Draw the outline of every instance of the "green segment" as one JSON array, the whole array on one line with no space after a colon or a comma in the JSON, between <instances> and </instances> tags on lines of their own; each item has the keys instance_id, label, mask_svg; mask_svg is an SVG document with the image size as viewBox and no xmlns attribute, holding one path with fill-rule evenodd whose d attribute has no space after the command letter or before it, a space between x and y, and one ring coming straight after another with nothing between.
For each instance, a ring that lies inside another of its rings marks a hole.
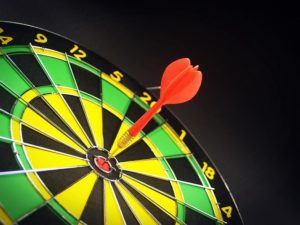
<instances>
[{"instance_id":1,"label":"green segment","mask_svg":"<svg viewBox=\"0 0 300 225\"><path fill-rule=\"evenodd\" d=\"M150 109L149 108L149 106L142 101L139 97L135 97L135 102L140 106L146 110ZM159 114L154 114L156 115L152 118L159 124L161 124L165 121L164 120Z\"/></svg>"},{"instance_id":2,"label":"green segment","mask_svg":"<svg viewBox=\"0 0 300 225\"><path fill-rule=\"evenodd\" d=\"M71 56L68 56L68 58L70 62L71 63L81 67L100 77L100 75L101 71L92 66L85 62L77 60L77 59Z\"/></svg>"},{"instance_id":3,"label":"green segment","mask_svg":"<svg viewBox=\"0 0 300 225\"><path fill-rule=\"evenodd\" d=\"M192 156L188 157L188 159L197 173L201 180L204 186L209 187L210 187L210 185L205 175L202 171L197 161L194 157L195 156Z\"/></svg>"},{"instance_id":4,"label":"green segment","mask_svg":"<svg viewBox=\"0 0 300 225\"><path fill-rule=\"evenodd\" d=\"M130 98L118 89L105 80L103 78L102 80L102 88L103 94L102 92L103 100L104 102L111 106L119 112L124 115L125 115L126 112L130 103Z\"/></svg>"},{"instance_id":5,"label":"green segment","mask_svg":"<svg viewBox=\"0 0 300 225\"><path fill-rule=\"evenodd\" d=\"M44 202L42 198L36 191L32 185L24 174L16 174L14 175L4 175L0 177L0 202L4 207L8 214L15 220L28 213L34 209L40 206Z\"/></svg>"},{"instance_id":6,"label":"green segment","mask_svg":"<svg viewBox=\"0 0 300 225\"><path fill-rule=\"evenodd\" d=\"M0 116L0 125L1 123L0 136L2 137L11 138L10 131L10 118L6 115L1 113Z\"/></svg>"},{"instance_id":7,"label":"green segment","mask_svg":"<svg viewBox=\"0 0 300 225\"><path fill-rule=\"evenodd\" d=\"M48 202L51 207L61 216L67 221L71 224L78 224L78 221L69 213L58 203L57 202L55 199L53 199Z\"/></svg>"},{"instance_id":8,"label":"green segment","mask_svg":"<svg viewBox=\"0 0 300 225\"><path fill-rule=\"evenodd\" d=\"M59 59L47 56L39 55L39 57L46 70L48 74L56 85L61 86L69 87L75 89L76 89L76 86L74 82L73 77L68 64L66 61Z\"/></svg>"},{"instance_id":9,"label":"green segment","mask_svg":"<svg viewBox=\"0 0 300 225\"><path fill-rule=\"evenodd\" d=\"M153 131L149 134L147 136L155 145L163 155L164 157L169 156L183 154L181 150L173 140L166 132L162 127L159 127Z\"/></svg>"},{"instance_id":10,"label":"green segment","mask_svg":"<svg viewBox=\"0 0 300 225\"><path fill-rule=\"evenodd\" d=\"M186 213L185 206L179 203L177 203L177 219L178 217L181 221L185 221L185 215Z\"/></svg>"},{"instance_id":11,"label":"green segment","mask_svg":"<svg viewBox=\"0 0 300 225\"><path fill-rule=\"evenodd\" d=\"M19 101L18 101L14 107L13 111L13 115L16 116L16 117L21 119L24 111L26 107L27 106L23 103Z\"/></svg>"},{"instance_id":12,"label":"green segment","mask_svg":"<svg viewBox=\"0 0 300 225\"><path fill-rule=\"evenodd\" d=\"M14 53L12 54L21 53L31 53L31 49L26 45L27 46L23 45L17 45L15 46L10 46L2 48L5 53L7 54Z\"/></svg>"},{"instance_id":13,"label":"green segment","mask_svg":"<svg viewBox=\"0 0 300 225\"><path fill-rule=\"evenodd\" d=\"M38 92L42 95L52 93L57 93L57 91L54 87L50 86L42 86L37 88Z\"/></svg>"},{"instance_id":14,"label":"green segment","mask_svg":"<svg viewBox=\"0 0 300 225\"><path fill-rule=\"evenodd\" d=\"M31 88L25 81L22 77L22 76L17 70L17 69L12 66L4 57L0 57L0 65L1 71L0 69L1 82L2 82L16 93L19 95L21 95Z\"/></svg>"},{"instance_id":15,"label":"green segment","mask_svg":"<svg viewBox=\"0 0 300 225\"><path fill-rule=\"evenodd\" d=\"M203 188L184 183L179 182L180 187L184 196L185 203L197 209L202 212L204 212L212 216L214 216L213 208L212 207L208 196L206 192Z\"/></svg>"}]
</instances>

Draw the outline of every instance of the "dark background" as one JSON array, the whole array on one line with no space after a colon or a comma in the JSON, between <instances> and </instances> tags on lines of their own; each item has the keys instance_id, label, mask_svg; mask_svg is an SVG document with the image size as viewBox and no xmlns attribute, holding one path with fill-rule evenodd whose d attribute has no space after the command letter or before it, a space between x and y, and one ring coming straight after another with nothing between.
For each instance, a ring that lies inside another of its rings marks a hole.
<instances>
[{"instance_id":1,"label":"dark background","mask_svg":"<svg viewBox=\"0 0 300 225\"><path fill-rule=\"evenodd\" d=\"M198 63L204 75L203 84L199 93L193 100L185 104L169 107L191 131L206 150L224 177L241 211L245 224L297 224L299 209L299 185L297 181L299 174L297 152L300 146L295 142L299 134L296 121L300 111L297 109L299 86L296 79L299 75L297 55L297 31L300 27L299 18L295 6L270 4L262 5L219 5L195 4L185 1L178 3L153 1L144 5L115 2L111 3L103 3L96 1L83 1L79 3L72 1L11 1L0 2L0 20L14 21L38 26L68 37L93 50L121 68L146 87L159 85L161 75L166 65L173 60L183 57L190 57L194 65Z\"/></svg>"}]
</instances>

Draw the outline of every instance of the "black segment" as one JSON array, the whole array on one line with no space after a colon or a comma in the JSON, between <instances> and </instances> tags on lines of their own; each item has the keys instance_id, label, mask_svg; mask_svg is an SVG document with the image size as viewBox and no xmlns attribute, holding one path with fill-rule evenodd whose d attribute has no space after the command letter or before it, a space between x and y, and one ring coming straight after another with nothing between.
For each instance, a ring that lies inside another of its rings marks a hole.
<instances>
[{"instance_id":1,"label":"black segment","mask_svg":"<svg viewBox=\"0 0 300 225\"><path fill-rule=\"evenodd\" d=\"M103 225L104 223L104 211L103 200L104 202L103 193L103 180L99 178L96 182L89 198L86 205L81 217L81 220L87 224L92 225Z\"/></svg>"},{"instance_id":2,"label":"black segment","mask_svg":"<svg viewBox=\"0 0 300 225\"><path fill-rule=\"evenodd\" d=\"M139 225L139 223L134 215L132 211L127 204L123 197L114 183L112 183L112 185L116 198L118 201L119 206L123 216L126 223L126 224L135 225Z\"/></svg>"},{"instance_id":3,"label":"black segment","mask_svg":"<svg viewBox=\"0 0 300 225\"><path fill-rule=\"evenodd\" d=\"M131 104L130 104L128 109L126 113L126 117L132 121L133 122L135 122L147 111L144 109L134 101L131 101ZM157 123L154 119L151 119L147 125L143 128L144 133L148 134L149 133L158 127L161 124Z\"/></svg>"},{"instance_id":4,"label":"black segment","mask_svg":"<svg viewBox=\"0 0 300 225\"><path fill-rule=\"evenodd\" d=\"M76 136L73 132L60 118L50 107L41 97L39 97L34 99L29 103L46 117L60 128L67 134L80 144L83 146L85 146L85 145L78 136Z\"/></svg>"},{"instance_id":5,"label":"black segment","mask_svg":"<svg viewBox=\"0 0 300 225\"><path fill-rule=\"evenodd\" d=\"M16 65L23 73L33 84L33 85L37 87L42 86L51 85L51 83L47 76L36 59L33 54L18 54L14 55L9 56Z\"/></svg>"},{"instance_id":6,"label":"black segment","mask_svg":"<svg viewBox=\"0 0 300 225\"><path fill-rule=\"evenodd\" d=\"M170 215L166 213L159 208L153 203L146 198L129 185L122 180L119 181L132 193L134 197L138 199L143 206L162 224L167 225L172 225L176 224L173 222L175 222L173 218L169 216Z\"/></svg>"},{"instance_id":7,"label":"black segment","mask_svg":"<svg viewBox=\"0 0 300 225\"><path fill-rule=\"evenodd\" d=\"M11 112L11 109L14 104L14 103L16 100L16 98L7 91L0 85L0 100L1 98L0 104L0 108L3 109L8 112Z\"/></svg>"},{"instance_id":8,"label":"black segment","mask_svg":"<svg viewBox=\"0 0 300 225\"><path fill-rule=\"evenodd\" d=\"M123 151L119 154L116 157L119 162L129 161L136 160L147 159L151 158L155 158L155 156L151 149L150 148L144 141L140 140L130 146L124 151Z\"/></svg>"},{"instance_id":9,"label":"black segment","mask_svg":"<svg viewBox=\"0 0 300 225\"><path fill-rule=\"evenodd\" d=\"M71 64L71 66L77 85L79 90L82 91L83 91L96 97L101 99L101 81L99 77L89 71L78 66L74 64Z\"/></svg>"},{"instance_id":10,"label":"black segment","mask_svg":"<svg viewBox=\"0 0 300 225\"><path fill-rule=\"evenodd\" d=\"M186 210L185 223L189 225L215 225L217 224L215 220L207 218L207 217L191 209L186 207L185 210Z\"/></svg>"},{"instance_id":11,"label":"black segment","mask_svg":"<svg viewBox=\"0 0 300 225\"><path fill-rule=\"evenodd\" d=\"M167 159L167 160L173 171L178 180L180 180L201 185L202 184L196 172L186 157L181 157L183 158Z\"/></svg>"},{"instance_id":12,"label":"black segment","mask_svg":"<svg viewBox=\"0 0 300 225\"><path fill-rule=\"evenodd\" d=\"M122 121L114 115L108 111L103 108L102 112L103 116L103 127L104 133L103 131L104 141L104 145L105 149L110 150L111 147L119 130Z\"/></svg>"},{"instance_id":13,"label":"black segment","mask_svg":"<svg viewBox=\"0 0 300 225\"><path fill-rule=\"evenodd\" d=\"M147 176L140 174L128 171L123 171L123 173L128 175L134 178L151 186L172 196L174 197L174 194L173 189L170 182L165 180L159 179L152 177Z\"/></svg>"},{"instance_id":14,"label":"black segment","mask_svg":"<svg viewBox=\"0 0 300 225\"><path fill-rule=\"evenodd\" d=\"M46 205L41 208L38 209L28 216L27 216L17 224L22 225L36 225L40 224L47 225L65 225L66 223L63 219L63 218L58 216L51 208L51 206Z\"/></svg>"},{"instance_id":15,"label":"black segment","mask_svg":"<svg viewBox=\"0 0 300 225\"><path fill-rule=\"evenodd\" d=\"M95 142L91 131L86 117L85 113L83 109L79 98L75 96L69 95L63 95L63 96L71 109L71 110L75 115L78 121L82 127L94 146L95 146Z\"/></svg>"},{"instance_id":16,"label":"black segment","mask_svg":"<svg viewBox=\"0 0 300 225\"><path fill-rule=\"evenodd\" d=\"M53 195L56 195L63 191L74 183L78 181L83 177L88 174L92 170L88 167L78 167L80 168L63 169L48 171L38 172L39 177L41 178L45 185Z\"/></svg>"},{"instance_id":17,"label":"black segment","mask_svg":"<svg viewBox=\"0 0 300 225\"><path fill-rule=\"evenodd\" d=\"M79 157L84 158L84 155L80 153L76 150L74 150L71 148L63 144L45 136L28 127L23 125L22 127L22 131L23 141L26 143L32 144L38 146L50 149Z\"/></svg>"},{"instance_id":18,"label":"black segment","mask_svg":"<svg viewBox=\"0 0 300 225\"><path fill-rule=\"evenodd\" d=\"M15 155L12 150L11 146L12 145L7 143L1 142L0 143L0 171L8 171L19 170L20 168L16 160Z\"/></svg>"},{"instance_id":19,"label":"black segment","mask_svg":"<svg viewBox=\"0 0 300 225\"><path fill-rule=\"evenodd\" d=\"M204 161L208 162L210 161L206 155L204 150L200 145L192 136L188 131L186 134L186 135L183 140L187 147L191 150L192 150L194 156L197 160L200 163Z\"/></svg>"}]
</instances>

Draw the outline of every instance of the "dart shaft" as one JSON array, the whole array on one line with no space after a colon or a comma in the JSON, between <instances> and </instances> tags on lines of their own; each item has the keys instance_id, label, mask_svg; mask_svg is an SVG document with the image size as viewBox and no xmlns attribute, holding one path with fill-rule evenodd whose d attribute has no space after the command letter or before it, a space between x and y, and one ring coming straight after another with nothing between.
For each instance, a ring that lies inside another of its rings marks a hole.
<instances>
[{"instance_id":1,"label":"dart shaft","mask_svg":"<svg viewBox=\"0 0 300 225\"><path fill-rule=\"evenodd\" d=\"M153 117L156 113L161 107L162 105L162 101L159 100L156 104L155 104L138 119L135 123L128 131L131 136L135 137L148 123Z\"/></svg>"},{"instance_id":2,"label":"dart shaft","mask_svg":"<svg viewBox=\"0 0 300 225\"><path fill-rule=\"evenodd\" d=\"M131 128L123 134L119 140L118 145L121 148L123 148L129 145L129 144L133 139L148 123L153 117L156 113L162 106L164 101L158 100L158 102L153 106L139 118Z\"/></svg>"}]
</instances>

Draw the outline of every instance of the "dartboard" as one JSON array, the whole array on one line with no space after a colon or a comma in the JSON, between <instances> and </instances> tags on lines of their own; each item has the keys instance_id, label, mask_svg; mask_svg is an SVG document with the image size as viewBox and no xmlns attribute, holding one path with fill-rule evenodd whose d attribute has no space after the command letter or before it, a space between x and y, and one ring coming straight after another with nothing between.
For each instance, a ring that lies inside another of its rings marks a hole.
<instances>
[{"instance_id":1,"label":"dartboard","mask_svg":"<svg viewBox=\"0 0 300 225\"><path fill-rule=\"evenodd\" d=\"M164 108L158 112L128 146L119 148L118 140L157 100L142 86L123 71L96 54L77 43L61 36L45 30L26 25L8 22L0 22L0 214L0 223L7 224L128 224L132 225L137 224L242 224L242 220L231 194L217 169L198 142L174 115Z\"/></svg>"}]
</instances>

